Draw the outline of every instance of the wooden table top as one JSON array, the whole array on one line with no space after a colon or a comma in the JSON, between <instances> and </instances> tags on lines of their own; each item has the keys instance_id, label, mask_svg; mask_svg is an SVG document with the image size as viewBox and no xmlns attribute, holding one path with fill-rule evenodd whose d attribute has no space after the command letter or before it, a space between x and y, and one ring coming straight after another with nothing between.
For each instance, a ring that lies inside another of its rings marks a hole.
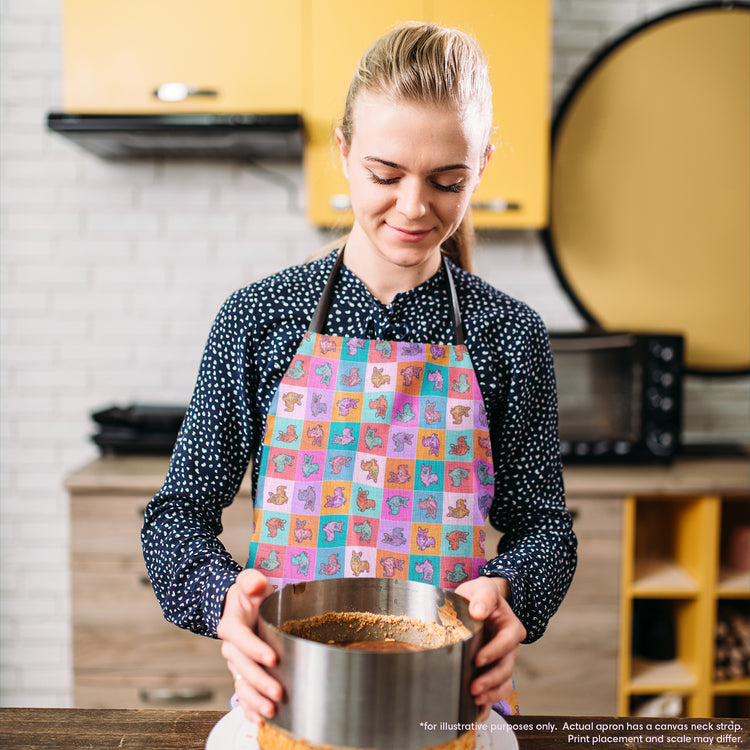
<instances>
[{"instance_id":1,"label":"wooden table top","mask_svg":"<svg viewBox=\"0 0 750 750\"><path fill-rule=\"evenodd\" d=\"M2 708L0 712L0 746L5 750L204 750L206 740L212 728L225 712L184 710ZM520 750L561 750L570 748L613 747L635 750L662 748L740 750L750 747L750 719L658 719L644 718L528 716L510 718Z\"/></svg>"}]
</instances>

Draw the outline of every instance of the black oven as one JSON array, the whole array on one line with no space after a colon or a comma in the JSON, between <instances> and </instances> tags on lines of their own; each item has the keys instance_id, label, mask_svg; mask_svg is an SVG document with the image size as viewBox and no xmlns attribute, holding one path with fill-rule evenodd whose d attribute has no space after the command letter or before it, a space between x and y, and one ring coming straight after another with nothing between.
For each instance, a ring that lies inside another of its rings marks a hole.
<instances>
[{"instance_id":1,"label":"black oven","mask_svg":"<svg viewBox=\"0 0 750 750\"><path fill-rule=\"evenodd\" d=\"M550 336L557 382L561 449L564 461L671 460L679 450L682 424L683 339L680 335L649 333L577 333L554 333Z\"/></svg>"}]
</instances>

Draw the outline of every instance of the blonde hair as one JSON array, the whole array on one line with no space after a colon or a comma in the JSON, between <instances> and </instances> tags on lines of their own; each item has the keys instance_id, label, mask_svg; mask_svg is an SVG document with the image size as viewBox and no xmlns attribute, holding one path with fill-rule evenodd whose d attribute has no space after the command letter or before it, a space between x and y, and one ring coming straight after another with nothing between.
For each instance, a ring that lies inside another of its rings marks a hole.
<instances>
[{"instance_id":1,"label":"blonde hair","mask_svg":"<svg viewBox=\"0 0 750 750\"><path fill-rule=\"evenodd\" d=\"M476 118L484 141L484 155L489 152L492 127L492 92L486 59L477 42L469 35L459 30L432 23L407 22L399 25L378 39L370 46L361 59L350 84L340 128L345 142L350 146L354 128L353 115L354 105L361 92L383 95L391 100L454 107L466 117ZM460 267L470 270L474 235L468 210L458 229L443 245L443 252Z\"/></svg>"}]
</instances>

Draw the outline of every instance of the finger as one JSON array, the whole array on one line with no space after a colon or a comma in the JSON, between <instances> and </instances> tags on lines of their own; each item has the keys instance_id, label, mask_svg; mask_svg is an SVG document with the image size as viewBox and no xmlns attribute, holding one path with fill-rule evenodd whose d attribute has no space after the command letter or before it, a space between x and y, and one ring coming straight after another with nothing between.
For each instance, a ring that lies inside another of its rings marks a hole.
<instances>
[{"instance_id":1,"label":"finger","mask_svg":"<svg viewBox=\"0 0 750 750\"><path fill-rule=\"evenodd\" d=\"M267 718L271 718L275 713L277 705L283 697L283 689L280 683L276 680L262 667L248 660L239 659L226 662L234 678L236 696Z\"/></svg>"},{"instance_id":2,"label":"finger","mask_svg":"<svg viewBox=\"0 0 750 750\"><path fill-rule=\"evenodd\" d=\"M235 680L235 693L238 701L246 717L253 722L258 723L265 718L272 719L276 712L276 705L266 697L259 693L253 686L243 679L241 675L238 675Z\"/></svg>"},{"instance_id":3,"label":"finger","mask_svg":"<svg viewBox=\"0 0 750 750\"><path fill-rule=\"evenodd\" d=\"M234 650L238 651L254 661L269 667L275 666L278 660L275 651L250 628L239 622L227 622L222 632L222 653L226 659L229 659Z\"/></svg>"},{"instance_id":4,"label":"finger","mask_svg":"<svg viewBox=\"0 0 750 750\"><path fill-rule=\"evenodd\" d=\"M511 681L513 669L516 658L516 654L510 654L498 661L490 668L481 674L473 680L470 686L470 692L476 698L486 694Z\"/></svg>"},{"instance_id":5,"label":"finger","mask_svg":"<svg viewBox=\"0 0 750 750\"><path fill-rule=\"evenodd\" d=\"M504 682L492 688L474 696L475 703L479 706L481 706L483 711L498 702L507 698L512 693L513 687L513 683L510 678Z\"/></svg>"}]
</instances>

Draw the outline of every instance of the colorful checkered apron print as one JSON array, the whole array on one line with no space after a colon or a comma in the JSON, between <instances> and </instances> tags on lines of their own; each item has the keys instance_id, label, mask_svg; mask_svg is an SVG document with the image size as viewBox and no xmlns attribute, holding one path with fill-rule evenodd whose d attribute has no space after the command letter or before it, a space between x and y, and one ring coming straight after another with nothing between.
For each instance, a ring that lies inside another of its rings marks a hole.
<instances>
[{"instance_id":1,"label":"colorful checkered apron print","mask_svg":"<svg viewBox=\"0 0 750 750\"><path fill-rule=\"evenodd\" d=\"M450 589L478 576L485 559L485 518L493 499L494 479L486 412L468 351L464 345L436 345L348 338L307 332L273 400L266 425L248 566L261 570L275 587L303 580L343 577L387 577L422 581Z\"/></svg>"}]
</instances>

